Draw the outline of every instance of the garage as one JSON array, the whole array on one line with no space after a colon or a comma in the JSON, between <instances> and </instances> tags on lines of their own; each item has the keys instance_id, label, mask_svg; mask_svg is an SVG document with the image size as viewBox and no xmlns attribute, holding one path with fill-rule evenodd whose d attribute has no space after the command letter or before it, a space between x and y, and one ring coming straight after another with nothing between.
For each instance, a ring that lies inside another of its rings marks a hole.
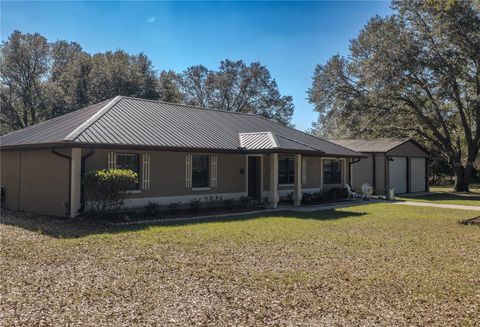
<instances>
[{"instance_id":1,"label":"garage","mask_svg":"<svg viewBox=\"0 0 480 327\"><path fill-rule=\"evenodd\" d=\"M426 191L426 159L419 157L412 157L410 160L410 167L411 165L410 174L410 192L422 192Z\"/></svg>"},{"instance_id":2,"label":"garage","mask_svg":"<svg viewBox=\"0 0 480 327\"><path fill-rule=\"evenodd\" d=\"M350 184L354 190L360 191L365 183L372 186L376 195L387 195L389 188L394 188L396 194L420 192L428 191L428 162L429 154L419 143L412 139L408 138L380 138L367 140L363 139L353 139L331 140L334 143L362 153L366 157L359 160L353 160L350 164Z\"/></svg>"},{"instance_id":3,"label":"garage","mask_svg":"<svg viewBox=\"0 0 480 327\"><path fill-rule=\"evenodd\" d=\"M392 156L388 159L389 165L389 184L390 188L394 188L396 194L400 194L407 193L407 182L408 178L407 161L407 157Z\"/></svg>"}]
</instances>

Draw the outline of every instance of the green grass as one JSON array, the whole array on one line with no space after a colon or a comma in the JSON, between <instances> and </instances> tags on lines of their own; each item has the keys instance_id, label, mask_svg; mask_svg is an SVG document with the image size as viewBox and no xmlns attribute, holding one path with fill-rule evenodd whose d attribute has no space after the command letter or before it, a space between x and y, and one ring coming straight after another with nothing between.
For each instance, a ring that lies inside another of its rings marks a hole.
<instances>
[{"instance_id":1,"label":"green grass","mask_svg":"<svg viewBox=\"0 0 480 327\"><path fill-rule=\"evenodd\" d=\"M400 200L412 201L421 202L429 202L443 204L454 204L461 205L480 206L480 185L476 184L470 185L470 193L456 193L452 192L453 186L433 186L430 188L431 194L422 195L418 195L412 194L399 197Z\"/></svg>"},{"instance_id":2,"label":"green grass","mask_svg":"<svg viewBox=\"0 0 480 327\"><path fill-rule=\"evenodd\" d=\"M120 228L104 227L88 223L15 216L4 212L0 228L2 253L1 276L1 315L3 325L146 325L301 325L474 326L479 324L480 227L459 225L457 220L475 217L475 212L382 204L372 204L330 211L300 214L287 212L274 216L255 216L228 221L188 223L173 225Z\"/></svg>"}]
</instances>

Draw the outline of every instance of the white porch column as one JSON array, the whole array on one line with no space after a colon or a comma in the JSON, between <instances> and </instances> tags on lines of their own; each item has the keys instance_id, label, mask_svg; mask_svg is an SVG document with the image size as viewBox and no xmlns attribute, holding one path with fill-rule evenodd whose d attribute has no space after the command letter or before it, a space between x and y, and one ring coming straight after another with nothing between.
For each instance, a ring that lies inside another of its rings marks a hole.
<instances>
[{"instance_id":1,"label":"white porch column","mask_svg":"<svg viewBox=\"0 0 480 327\"><path fill-rule=\"evenodd\" d=\"M270 156L270 197L269 201L271 205L272 208L277 208L278 203L279 199L278 194L278 154L273 152Z\"/></svg>"},{"instance_id":2,"label":"white porch column","mask_svg":"<svg viewBox=\"0 0 480 327\"><path fill-rule=\"evenodd\" d=\"M81 207L81 156L82 152L81 148L72 148L71 157L71 170L70 193L70 217L73 218L78 215L78 211Z\"/></svg>"},{"instance_id":3,"label":"white porch column","mask_svg":"<svg viewBox=\"0 0 480 327\"><path fill-rule=\"evenodd\" d=\"M302 195L302 189L301 185L302 179L302 174L301 170L302 162L301 156L300 154L296 154L294 160L294 195L293 193L294 206L299 206L301 205Z\"/></svg>"}]
</instances>

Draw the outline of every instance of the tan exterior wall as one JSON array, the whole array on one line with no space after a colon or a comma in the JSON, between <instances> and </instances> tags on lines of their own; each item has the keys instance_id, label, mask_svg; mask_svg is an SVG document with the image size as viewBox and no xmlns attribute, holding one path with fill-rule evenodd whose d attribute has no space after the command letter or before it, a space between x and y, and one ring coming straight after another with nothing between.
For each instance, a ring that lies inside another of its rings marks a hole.
<instances>
[{"instance_id":1,"label":"tan exterior wall","mask_svg":"<svg viewBox=\"0 0 480 327\"><path fill-rule=\"evenodd\" d=\"M203 197L210 195L225 194L234 194L246 192L246 156L242 154L216 154L217 158L217 187L204 190L187 189L185 186L185 162L187 153L179 152L154 151L150 152L150 189L129 194L128 197L132 199L139 198L173 197L184 196L195 196L203 200ZM125 153L140 153L140 181L141 183L142 155L143 151L97 149L94 155L87 159L85 165L85 172L93 170L104 169L108 168L108 152Z\"/></svg>"},{"instance_id":2,"label":"tan exterior wall","mask_svg":"<svg viewBox=\"0 0 480 327\"><path fill-rule=\"evenodd\" d=\"M18 201L19 197L19 193L18 193L20 185L19 183L20 173L20 151L1 151L1 185L5 190L5 207L9 209L16 210L18 209L19 202Z\"/></svg>"},{"instance_id":3,"label":"tan exterior wall","mask_svg":"<svg viewBox=\"0 0 480 327\"><path fill-rule=\"evenodd\" d=\"M53 154L48 150L24 150L20 151L2 151L1 156L1 183L6 191L6 208L14 210L24 210L24 211L57 216L65 216L67 211L66 203L68 203L69 185L69 161Z\"/></svg>"},{"instance_id":4,"label":"tan exterior wall","mask_svg":"<svg viewBox=\"0 0 480 327\"><path fill-rule=\"evenodd\" d=\"M368 184L373 186L373 154L371 153L363 153L369 157L363 158L358 162L352 164L353 177L352 184L352 188L358 192L361 191L361 187L364 183L368 183Z\"/></svg>"},{"instance_id":5,"label":"tan exterior wall","mask_svg":"<svg viewBox=\"0 0 480 327\"><path fill-rule=\"evenodd\" d=\"M375 190L375 194L382 195L386 194L387 191L385 185L386 185L387 173L387 167L386 158L384 153L375 153L376 176L375 180L376 180L374 188Z\"/></svg>"}]
</instances>

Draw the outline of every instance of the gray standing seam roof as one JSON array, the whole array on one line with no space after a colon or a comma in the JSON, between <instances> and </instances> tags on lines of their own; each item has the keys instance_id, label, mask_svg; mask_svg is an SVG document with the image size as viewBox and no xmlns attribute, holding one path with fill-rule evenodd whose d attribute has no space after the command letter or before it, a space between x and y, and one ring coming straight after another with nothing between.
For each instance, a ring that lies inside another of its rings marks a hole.
<instances>
[{"instance_id":1,"label":"gray standing seam roof","mask_svg":"<svg viewBox=\"0 0 480 327\"><path fill-rule=\"evenodd\" d=\"M114 146L132 146L168 149L190 149L228 151L244 151L277 150L308 152L336 156L359 157L364 156L355 151L269 120L253 114L237 113L158 101L119 96L117 97L27 128L4 135L0 138L2 148L9 148L33 145L47 145L66 144Z\"/></svg>"}]
</instances>

